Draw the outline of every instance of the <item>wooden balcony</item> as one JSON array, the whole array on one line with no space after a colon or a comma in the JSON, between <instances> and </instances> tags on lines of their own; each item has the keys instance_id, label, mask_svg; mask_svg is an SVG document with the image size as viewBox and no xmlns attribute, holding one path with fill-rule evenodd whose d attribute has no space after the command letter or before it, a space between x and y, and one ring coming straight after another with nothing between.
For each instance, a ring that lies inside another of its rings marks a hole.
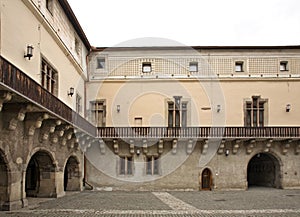
<instances>
[{"instance_id":1,"label":"wooden balcony","mask_svg":"<svg viewBox=\"0 0 300 217\"><path fill-rule=\"evenodd\" d=\"M17 94L27 98L30 101L40 107L51 112L55 116L65 121L86 132L93 136L96 136L96 130L95 126L90 123L84 118L74 111L60 100L45 89L39 84L28 76L23 72L2 57L0 57L0 84L10 89Z\"/></svg>"},{"instance_id":2,"label":"wooden balcony","mask_svg":"<svg viewBox=\"0 0 300 217\"><path fill-rule=\"evenodd\" d=\"M98 137L101 138L193 138L198 139L205 138L244 139L258 138L289 139L300 139L300 127L186 127L182 128L176 127L172 128L164 127L98 127Z\"/></svg>"}]
</instances>

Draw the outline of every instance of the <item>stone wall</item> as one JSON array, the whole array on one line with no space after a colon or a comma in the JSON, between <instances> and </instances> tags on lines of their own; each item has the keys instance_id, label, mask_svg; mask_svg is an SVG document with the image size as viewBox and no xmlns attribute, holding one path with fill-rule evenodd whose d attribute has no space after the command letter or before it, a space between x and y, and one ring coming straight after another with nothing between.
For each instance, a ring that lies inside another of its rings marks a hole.
<instances>
[{"instance_id":1,"label":"stone wall","mask_svg":"<svg viewBox=\"0 0 300 217\"><path fill-rule=\"evenodd\" d=\"M279 188L300 188L299 175L300 165L298 164L300 156L294 151L299 142L292 142L286 153L284 150L284 142L280 141L273 142L270 149L266 150L267 141L257 141L251 142L252 148L248 149L250 141L245 140L239 143L239 149L234 151L234 141L226 141L221 151L218 147L215 153L210 156L210 150L204 154L204 142L200 141L196 143L191 153L187 153L187 141L179 141L175 153L171 141L165 141L162 153L158 154L158 144L153 145L146 154L141 147L135 147L134 153L130 155L130 146L120 142L120 148L116 154L112 142L107 142L105 153L101 152L97 144L87 150L87 163L86 165L87 181L93 185L98 189L123 190L201 190L202 186L201 179L202 172L207 168L212 172L212 190L244 190L248 188L248 184L247 171L250 160L261 153L270 156L274 164L278 164L278 168L273 168L277 175L277 179L272 180L271 172L264 174L265 176L261 183L257 182L253 184ZM146 165L145 160L145 156L152 155L151 149L156 151L159 156L160 162L160 174L152 176L146 174L145 169ZM134 165L134 174L125 176L118 174L118 170L119 156L124 156L129 155L133 157ZM141 149L141 153L137 155L137 149ZM204 160L208 163L203 164ZM228 149L228 154L225 153Z\"/></svg>"}]
</instances>

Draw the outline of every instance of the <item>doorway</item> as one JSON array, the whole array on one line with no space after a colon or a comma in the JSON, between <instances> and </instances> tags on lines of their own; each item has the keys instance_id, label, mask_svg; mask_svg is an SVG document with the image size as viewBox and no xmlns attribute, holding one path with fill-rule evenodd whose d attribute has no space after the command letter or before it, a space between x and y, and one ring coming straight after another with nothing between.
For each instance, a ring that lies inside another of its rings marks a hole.
<instances>
[{"instance_id":1,"label":"doorway","mask_svg":"<svg viewBox=\"0 0 300 217\"><path fill-rule=\"evenodd\" d=\"M252 157L248 164L247 173L247 175L248 187L255 186L271 187L276 188L281 188L281 184L280 165L279 161L271 154L267 153L259 153Z\"/></svg>"},{"instance_id":2,"label":"doorway","mask_svg":"<svg viewBox=\"0 0 300 217\"><path fill-rule=\"evenodd\" d=\"M203 170L201 177L201 189L204 190L212 190L212 175L211 171L207 168Z\"/></svg>"},{"instance_id":3,"label":"doorway","mask_svg":"<svg viewBox=\"0 0 300 217\"><path fill-rule=\"evenodd\" d=\"M56 195L55 176L55 167L54 167L52 159L47 152L43 151L39 151L33 155L30 160L27 167L26 171L25 188L26 196L29 197L53 197Z\"/></svg>"},{"instance_id":4,"label":"doorway","mask_svg":"<svg viewBox=\"0 0 300 217\"><path fill-rule=\"evenodd\" d=\"M1 152L0 154L0 210L2 211L6 211L9 209L4 205L9 201L8 190L8 170L7 165L3 158Z\"/></svg>"},{"instance_id":5,"label":"doorway","mask_svg":"<svg viewBox=\"0 0 300 217\"><path fill-rule=\"evenodd\" d=\"M68 159L64 171L64 191L80 191L81 189L81 178L79 168L79 164L76 158L72 156Z\"/></svg>"}]
</instances>

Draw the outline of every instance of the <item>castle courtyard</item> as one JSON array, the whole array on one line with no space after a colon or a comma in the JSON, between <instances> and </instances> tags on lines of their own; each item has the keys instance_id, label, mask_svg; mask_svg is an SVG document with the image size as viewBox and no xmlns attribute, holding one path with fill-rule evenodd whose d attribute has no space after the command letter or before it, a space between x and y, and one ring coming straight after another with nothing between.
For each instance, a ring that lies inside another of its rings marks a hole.
<instances>
[{"instance_id":1,"label":"castle courtyard","mask_svg":"<svg viewBox=\"0 0 300 217\"><path fill-rule=\"evenodd\" d=\"M13 216L23 217L28 216L61 216L65 217L70 216L130 216L134 217L155 216L208 216L219 217L223 216L238 217L254 217L277 217L281 216L292 217L300 216L300 190L287 190L268 188L256 188L251 188L247 191L204 191L198 192L194 191L152 192L97 191L70 192L64 197L56 199L29 198L29 207L18 210L0 213L0 217Z\"/></svg>"}]
</instances>

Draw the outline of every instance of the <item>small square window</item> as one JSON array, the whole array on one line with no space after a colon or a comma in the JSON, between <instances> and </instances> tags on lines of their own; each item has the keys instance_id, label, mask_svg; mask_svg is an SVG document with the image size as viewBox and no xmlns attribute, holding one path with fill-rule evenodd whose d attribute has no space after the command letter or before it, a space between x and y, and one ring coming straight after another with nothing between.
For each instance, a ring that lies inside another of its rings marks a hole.
<instances>
[{"instance_id":1,"label":"small square window","mask_svg":"<svg viewBox=\"0 0 300 217\"><path fill-rule=\"evenodd\" d=\"M142 66L142 72L145 73L150 73L152 70L151 63L143 63Z\"/></svg>"},{"instance_id":2,"label":"small square window","mask_svg":"<svg viewBox=\"0 0 300 217\"><path fill-rule=\"evenodd\" d=\"M280 61L280 71L288 71L288 62L286 61Z\"/></svg>"},{"instance_id":3,"label":"small square window","mask_svg":"<svg viewBox=\"0 0 300 217\"><path fill-rule=\"evenodd\" d=\"M53 0L46 0L46 7L48 11L52 14L53 14Z\"/></svg>"},{"instance_id":4,"label":"small square window","mask_svg":"<svg viewBox=\"0 0 300 217\"><path fill-rule=\"evenodd\" d=\"M192 72L198 72L198 62L190 62L189 65L189 71Z\"/></svg>"},{"instance_id":5,"label":"small square window","mask_svg":"<svg viewBox=\"0 0 300 217\"><path fill-rule=\"evenodd\" d=\"M105 69L105 58L97 58L97 69Z\"/></svg>"},{"instance_id":6,"label":"small square window","mask_svg":"<svg viewBox=\"0 0 300 217\"><path fill-rule=\"evenodd\" d=\"M244 63L239 61L240 62L235 62L235 72L243 72L244 71L243 67Z\"/></svg>"},{"instance_id":7,"label":"small square window","mask_svg":"<svg viewBox=\"0 0 300 217\"><path fill-rule=\"evenodd\" d=\"M81 46L80 41L76 36L75 38L75 50L77 54L80 54L81 50Z\"/></svg>"}]
</instances>

